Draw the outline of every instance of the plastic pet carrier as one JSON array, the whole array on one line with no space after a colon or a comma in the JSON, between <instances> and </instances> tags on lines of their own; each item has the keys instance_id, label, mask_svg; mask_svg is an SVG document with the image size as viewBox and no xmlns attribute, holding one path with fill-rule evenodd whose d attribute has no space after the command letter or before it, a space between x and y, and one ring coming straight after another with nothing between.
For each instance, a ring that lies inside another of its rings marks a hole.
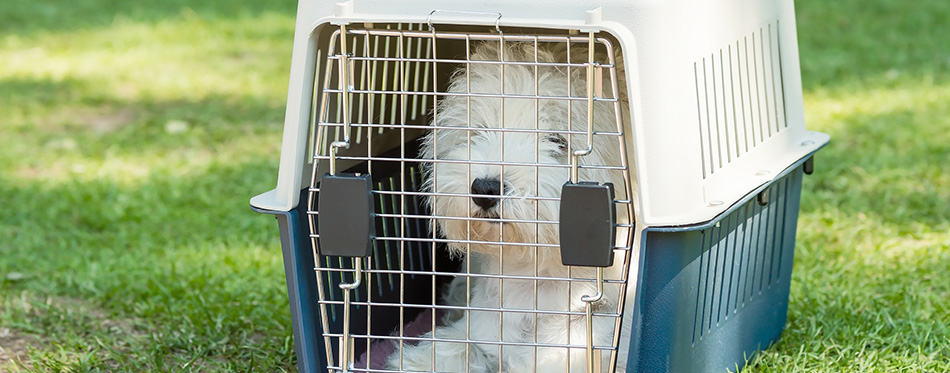
<instances>
[{"instance_id":1,"label":"plastic pet carrier","mask_svg":"<svg viewBox=\"0 0 950 373\"><path fill-rule=\"evenodd\" d=\"M682 2L676 1L474 2L353 0L339 3L300 1L298 7L287 109L276 189L250 199L253 210L278 217L299 370L303 371L636 372L718 372L742 367L748 358L778 339L785 325L802 180L813 169L812 155L828 142L828 135L805 130L794 12L792 0Z\"/></svg>"}]
</instances>

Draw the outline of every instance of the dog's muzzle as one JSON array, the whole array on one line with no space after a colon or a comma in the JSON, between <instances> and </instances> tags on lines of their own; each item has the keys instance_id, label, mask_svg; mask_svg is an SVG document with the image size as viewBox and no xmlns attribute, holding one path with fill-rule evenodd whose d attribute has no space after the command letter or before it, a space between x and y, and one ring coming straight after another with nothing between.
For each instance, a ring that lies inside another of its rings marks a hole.
<instances>
[{"instance_id":1,"label":"dog's muzzle","mask_svg":"<svg viewBox=\"0 0 950 373\"><path fill-rule=\"evenodd\" d=\"M486 211L491 209L498 204L504 188L500 180L495 178L478 178L473 181L471 187L472 199L474 203Z\"/></svg>"}]
</instances>

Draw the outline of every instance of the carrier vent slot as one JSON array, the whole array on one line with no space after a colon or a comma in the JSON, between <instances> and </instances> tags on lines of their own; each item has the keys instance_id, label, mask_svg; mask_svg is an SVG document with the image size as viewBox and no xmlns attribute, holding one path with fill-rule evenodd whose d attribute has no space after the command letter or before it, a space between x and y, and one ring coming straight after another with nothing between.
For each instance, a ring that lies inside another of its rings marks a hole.
<instances>
[{"instance_id":1,"label":"carrier vent slot","mask_svg":"<svg viewBox=\"0 0 950 373\"><path fill-rule=\"evenodd\" d=\"M694 74L703 169L703 177L707 178L749 152L787 127L779 29L777 20L727 45L702 57L694 62Z\"/></svg>"},{"instance_id":2,"label":"carrier vent slot","mask_svg":"<svg viewBox=\"0 0 950 373\"><path fill-rule=\"evenodd\" d=\"M700 248L699 269L693 339L694 343L744 309L746 305L781 279L782 260L785 248L786 206L789 190L789 177L772 185L773 198L764 206L759 205L755 200L751 200L717 225L704 231Z\"/></svg>"}]
</instances>

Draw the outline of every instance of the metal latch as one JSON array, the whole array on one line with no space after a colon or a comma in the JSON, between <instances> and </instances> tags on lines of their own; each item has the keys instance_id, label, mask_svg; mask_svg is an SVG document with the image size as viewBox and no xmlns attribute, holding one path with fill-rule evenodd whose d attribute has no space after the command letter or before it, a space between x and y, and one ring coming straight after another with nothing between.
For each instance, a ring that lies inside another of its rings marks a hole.
<instances>
[{"instance_id":1,"label":"metal latch","mask_svg":"<svg viewBox=\"0 0 950 373\"><path fill-rule=\"evenodd\" d=\"M372 180L370 175L345 174L331 175L327 174L322 178L318 199L319 253L325 255L352 257L365 257L371 255L373 247L373 239L376 234L374 205L372 199Z\"/></svg>"},{"instance_id":2,"label":"metal latch","mask_svg":"<svg viewBox=\"0 0 950 373\"><path fill-rule=\"evenodd\" d=\"M571 266L608 267L613 264L613 247L615 243L615 221L614 188L612 183L581 182L577 183L567 182L562 187L559 231L560 229L560 247L562 264Z\"/></svg>"},{"instance_id":3,"label":"metal latch","mask_svg":"<svg viewBox=\"0 0 950 373\"><path fill-rule=\"evenodd\" d=\"M340 341L340 360L341 372L347 373L350 369L353 342L349 332L351 312L351 291L361 285L363 260L372 254L374 236L376 231L374 208L372 197L372 177L367 174L327 174L322 178L318 200L318 208L319 250L322 255L349 257L353 260L353 281L349 283L339 283L339 288L343 290L344 304L343 332Z\"/></svg>"},{"instance_id":4,"label":"metal latch","mask_svg":"<svg viewBox=\"0 0 950 373\"><path fill-rule=\"evenodd\" d=\"M614 257L613 248L615 241L615 220L614 189L612 183L580 182L567 182L562 187L559 230L562 265L596 267L596 293L581 296L581 300L585 303L585 317L587 325L587 372L601 372L601 351L594 348L593 341L593 304L601 300L604 294L604 268L612 265Z\"/></svg>"}]
</instances>

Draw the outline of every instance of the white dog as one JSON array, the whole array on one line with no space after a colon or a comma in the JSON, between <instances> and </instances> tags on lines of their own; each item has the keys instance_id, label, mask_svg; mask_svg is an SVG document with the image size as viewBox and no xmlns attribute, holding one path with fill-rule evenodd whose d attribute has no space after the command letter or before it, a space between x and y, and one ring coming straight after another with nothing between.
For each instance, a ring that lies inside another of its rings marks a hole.
<instances>
[{"instance_id":1,"label":"white dog","mask_svg":"<svg viewBox=\"0 0 950 373\"><path fill-rule=\"evenodd\" d=\"M595 268L562 266L558 245L559 198L563 184L569 180L571 151L588 147L586 133L569 135L566 131L587 131L587 101L525 98L471 97L456 95L442 98L436 111L435 128L424 137L420 157L433 162L425 162L426 191L440 194L427 199L441 237L465 242L447 244L453 254L465 256L467 270L473 274L535 277L527 279L459 275L452 283L446 297L451 305L475 308L464 312L456 311L423 338L437 338L438 342L403 343L401 350L388 357L386 368L396 370L452 372L586 372L586 321L581 296L598 292L593 281L566 281L541 278L595 279ZM477 93L555 97L586 97L586 67L507 65L491 64L472 64L455 72L447 90L453 93ZM535 55L535 44L507 42L504 51L504 61L566 62L566 46L541 47ZM579 158L582 165L620 165L619 137L596 136L592 154ZM628 198L622 172L582 168L579 179L614 183L618 199ZM596 102L594 110L594 131L617 132L618 126L614 102ZM616 317L594 317L594 346L614 345ZM604 297L594 304L594 312L618 313L620 286L609 283L604 289ZM486 42L472 47L471 60L499 61L500 44ZM618 279L623 257L618 254L604 277ZM586 48L573 47L571 62L585 62L588 57ZM607 77L603 90L608 97L613 90ZM601 361L606 371L610 354L605 352ZM626 214L620 213L617 222L627 222Z\"/></svg>"}]
</instances>

